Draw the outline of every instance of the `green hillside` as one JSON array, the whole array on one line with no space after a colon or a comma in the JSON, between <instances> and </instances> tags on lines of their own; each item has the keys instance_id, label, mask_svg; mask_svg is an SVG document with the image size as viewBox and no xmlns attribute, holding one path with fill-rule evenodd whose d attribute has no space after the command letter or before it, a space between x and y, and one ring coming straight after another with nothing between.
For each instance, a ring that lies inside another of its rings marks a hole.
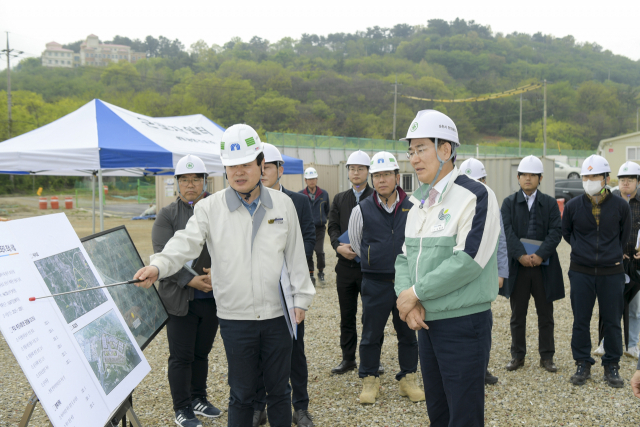
<instances>
[{"instance_id":1,"label":"green hillside","mask_svg":"<svg viewBox=\"0 0 640 427\"><path fill-rule=\"evenodd\" d=\"M640 62L616 55L594 43L579 43L571 36L561 38L540 34L494 34L488 26L457 19L452 22L431 19L425 26L396 25L392 28L371 28L351 34L340 33L323 36L304 34L297 39L287 38L272 43L257 36L245 42L235 38L220 47L201 40L186 49L180 41L148 36L144 41L117 37L111 42L131 45L135 51L146 51L148 58L133 65L126 62L113 63L106 68L53 69L42 67L36 58L24 59L12 72L13 113L12 136L18 135L55 120L94 98L98 98L136 112L153 116L167 116L201 113L224 126L240 122L251 124L262 134L267 131L392 139L393 120L393 84L397 74L399 94L428 98L463 98L506 90L544 79L548 80L548 136L550 144L577 149L594 149L600 139L636 130L636 110L640 102ZM449 114L457 123L463 143L501 140L501 144L518 143L519 96L484 102L460 104L428 102L398 98L397 113L397 137L402 136L418 109L435 108ZM542 142L542 90L524 94L523 140L532 143ZM8 137L6 92L0 92L0 141ZM0 74L0 82L7 81L5 71ZM67 45L77 50L79 42Z\"/></svg>"}]
</instances>

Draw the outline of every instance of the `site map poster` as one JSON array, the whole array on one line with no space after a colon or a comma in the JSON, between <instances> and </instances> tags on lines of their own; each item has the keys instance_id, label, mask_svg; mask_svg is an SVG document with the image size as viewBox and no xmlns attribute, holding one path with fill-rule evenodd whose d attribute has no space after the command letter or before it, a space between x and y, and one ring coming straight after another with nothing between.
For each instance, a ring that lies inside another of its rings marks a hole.
<instances>
[{"instance_id":1,"label":"site map poster","mask_svg":"<svg viewBox=\"0 0 640 427\"><path fill-rule=\"evenodd\" d=\"M137 251L125 227L120 227L109 230L81 239L83 245L104 283L109 284L131 280L135 274L144 264ZM154 286L148 289L131 286L114 286L107 289L140 347L144 350L154 337L162 328L168 319L168 315Z\"/></svg>"},{"instance_id":2,"label":"site map poster","mask_svg":"<svg viewBox=\"0 0 640 427\"><path fill-rule=\"evenodd\" d=\"M113 413L151 370L135 338L107 289L97 289L40 299L57 293L96 288L105 284L64 213L0 223L0 330L54 427L104 426ZM37 297L36 301L29 301L29 297Z\"/></svg>"}]
</instances>

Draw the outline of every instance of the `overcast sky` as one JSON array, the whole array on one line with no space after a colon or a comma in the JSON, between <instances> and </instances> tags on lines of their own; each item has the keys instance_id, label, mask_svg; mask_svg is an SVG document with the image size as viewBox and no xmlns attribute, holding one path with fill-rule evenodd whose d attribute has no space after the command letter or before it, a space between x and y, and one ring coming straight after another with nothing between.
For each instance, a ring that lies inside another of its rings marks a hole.
<instances>
[{"instance_id":1,"label":"overcast sky","mask_svg":"<svg viewBox=\"0 0 640 427\"><path fill-rule=\"evenodd\" d=\"M426 25L428 20L437 18L450 21L458 17L490 26L494 32L510 33L514 31L532 34L538 31L560 37L572 34L578 42L595 42L617 54L624 55L634 60L640 60L640 0L585 1L581 0L539 0L535 2L520 2L512 0L498 0L482 1L475 0L419 1L396 0L388 2L329 0L308 2L296 0L266 1L262 0L222 1L112 0L108 1L64 0L53 1L35 0L0 0L0 49L5 49L5 31L9 31L11 48L25 51L27 56L40 56L47 42L56 41L63 44L86 38L92 32L104 41L118 35L142 39L148 35L180 39L187 48L201 38L208 43L222 45L237 35L246 42L255 35L273 42L287 36L299 38L302 33L324 35L337 32L353 32L374 26L389 27L399 23L414 25ZM6 68L6 59L3 55L0 69Z\"/></svg>"}]
</instances>

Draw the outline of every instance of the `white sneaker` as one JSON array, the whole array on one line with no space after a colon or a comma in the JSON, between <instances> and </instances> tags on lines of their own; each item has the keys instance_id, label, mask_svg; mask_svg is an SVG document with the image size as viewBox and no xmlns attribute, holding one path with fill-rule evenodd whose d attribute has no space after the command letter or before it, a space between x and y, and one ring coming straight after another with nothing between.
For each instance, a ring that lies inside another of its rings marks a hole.
<instances>
[{"instance_id":1,"label":"white sneaker","mask_svg":"<svg viewBox=\"0 0 640 427\"><path fill-rule=\"evenodd\" d=\"M640 352L637 346L633 346L635 347L630 347L629 349L624 351L625 356L626 355L634 358L637 359L639 358L639 354Z\"/></svg>"},{"instance_id":2,"label":"white sneaker","mask_svg":"<svg viewBox=\"0 0 640 427\"><path fill-rule=\"evenodd\" d=\"M599 347L595 350L594 350L593 354L600 356L602 356L605 354L604 345L604 340L605 339L601 340Z\"/></svg>"}]
</instances>

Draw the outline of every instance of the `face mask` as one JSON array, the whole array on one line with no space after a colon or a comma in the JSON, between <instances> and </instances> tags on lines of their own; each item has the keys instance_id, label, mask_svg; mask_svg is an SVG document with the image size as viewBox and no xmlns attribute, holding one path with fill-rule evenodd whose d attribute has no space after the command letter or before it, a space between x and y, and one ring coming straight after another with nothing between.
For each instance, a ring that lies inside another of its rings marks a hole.
<instances>
[{"instance_id":1,"label":"face mask","mask_svg":"<svg viewBox=\"0 0 640 427\"><path fill-rule=\"evenodd\" d=\"M592 196L594 196L598 194L602 189L602 182L600 181L583 181L583 187L586 193Z\"/></svg>"}]
</instances>

